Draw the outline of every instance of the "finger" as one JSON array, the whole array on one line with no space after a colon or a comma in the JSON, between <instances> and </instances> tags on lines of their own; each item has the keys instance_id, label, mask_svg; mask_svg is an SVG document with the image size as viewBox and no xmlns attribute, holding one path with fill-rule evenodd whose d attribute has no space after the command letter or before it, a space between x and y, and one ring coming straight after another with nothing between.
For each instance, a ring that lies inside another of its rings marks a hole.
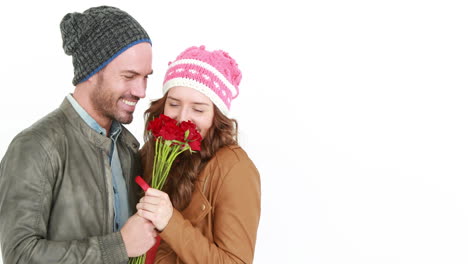
<instances>
[{"instance_id":1,"label":"finger","mask_svg":"<svg viewBox=\"0 0 468 264\"><path fill-rule=\"evenodd\" d=\"M152 188L148 188L146 192L145 191L145 195L150 196L158 197L162 197L163 198L168 197L166 193L156 189Z\"/></svg>"},{"instance_id":2,"label":"finger","mask_svg":"<svg viewBox=\"0 0 468 264\"><path fill-rule=\"evenodd\" d=\"M146 220L148 220L151 224L153 228L151 229L153 229L157 222L160 221L158 214L153 213L145 210L139 210L138 209L137 214Z\"/></svg>"},{"instance_id":3,"label":"finger","mask_svg":"<svg viewBox=\"0 0 468 264\"><path fill-rule=\"evenodd\" d=\"M144 219L149 221L152 222L153 215L154 216L155 216L154 214L145 210L141 209L140 209L136 212L138 213L136 214Z\"/></svg>"},{"instance_id":4,"label":"finger","mask_svg":"<svg viewBox=\"0 0 468 264\"><path fill-rule=\"evenodd\" d=\"M150 212L155 213L159 210L160 206L154 204L146 203L138 203L136 208L139 210L144 210Z\"/></svg>"},{"instance_id":5,"label":"finger","mask_svg":"<svg viewBox=\"0 0 468 264\"><path fill-rule=\"evenodd\" d=\"M136 208L139 209L144 209L146 210L155 212L159 210L159 211L164 210L170 210L171 207L172 209L172 204L167 200L158 200L157 202L151 203L144 202L138 203Z\"/></svg>"},{"instance_id":6,"label":"finger","mask_svg":"<svg viewBox=\"0 0 468 264\"><path fill-rule=\"evenodd\" d=\"M141 198L139 202L141 203L145 203L158 204L163 200L161 197L149 196L145 196Z\"/></svg>"},{"instance_id":7,"label":"finger","mask_svg":"<svg viewBox=\"0 0 468 264\"><path fill-rule=\"evenodd\" d=\"M143 224L147 222L148 220L144 218L137 214L135 214L135 221L140 222L138 223Z\"/></svg>"}]
</instances>

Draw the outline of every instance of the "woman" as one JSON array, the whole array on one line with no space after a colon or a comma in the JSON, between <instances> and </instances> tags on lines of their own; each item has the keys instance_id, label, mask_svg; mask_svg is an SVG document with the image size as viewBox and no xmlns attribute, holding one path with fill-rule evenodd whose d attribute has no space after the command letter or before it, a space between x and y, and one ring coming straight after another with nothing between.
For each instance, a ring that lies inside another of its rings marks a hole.
<instances>
[{"instance_id":1,"label":"woman","mask_svg":"<svg viewBox=\"0 0 468 264\"><path fill-rule=\"evenodd\" d=\"M162 113L180 122L189 120L195 124L202 137L201 151L191 154L187 151L181 154L174 164L163 190L149 189L137 205L138 215L152 221L162 240L157 253L155 263L249 263L253 261L256 236L260 214L260 181L259 174L255 166L237 142L237 122L227 117L232 99L237 97L241 74L235 61L227 53L220 50L208 51L203 46L189 48L179 55L175 61L171 63L165 77L163 88L164 95L161 99L154 101L146 112L146 124ZM148 183L152 170L154 151L154 140L149 132L145 137L146 144L142 150L144 174Z\"/></svg>"}]
</instances>

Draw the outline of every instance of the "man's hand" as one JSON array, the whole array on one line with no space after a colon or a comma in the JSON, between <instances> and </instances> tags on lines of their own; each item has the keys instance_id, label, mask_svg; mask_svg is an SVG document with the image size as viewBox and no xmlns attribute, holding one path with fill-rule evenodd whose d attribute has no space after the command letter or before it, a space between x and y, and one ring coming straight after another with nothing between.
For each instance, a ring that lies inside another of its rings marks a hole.
<instances>
[{"instance_id":1,"label":"man's hand","mask_svg":"<svg viewBox=\"0 0 468 264\"><path fill-rule=\"evenodd\" d=\"M121 230L121 234L129 257L136 257L141 255L145 253L154 245L156 241L155 237L157 236L153 223L135 214L129 218Z\"/></svg>"}]
</instances>

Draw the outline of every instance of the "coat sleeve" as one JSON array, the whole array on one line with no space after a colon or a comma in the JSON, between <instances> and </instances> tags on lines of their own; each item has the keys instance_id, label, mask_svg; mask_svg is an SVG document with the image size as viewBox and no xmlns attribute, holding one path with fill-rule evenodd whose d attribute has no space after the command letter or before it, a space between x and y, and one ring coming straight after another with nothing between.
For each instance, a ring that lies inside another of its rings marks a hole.
<instances>
[{"instance_id":1,"label":"coat sleeve","mask_svg":"<svg viewBox=\"0 0 468 264\"><path fill-rule=\"evenodd\" d=\"M117 232L101 236L90 237L78 240L60 241L47 240L49 224L49 217L53 203L53 189L58 172L58 159L51 157L51 145L28 132L27 135L17 136L10 145L0 164L0 239L4 263L126 263L128 259L121 234Z\"/></svg>"},{"instance_id":2,"label":"coat sleeve","mask_svg":"<svg viewBox=\"0 0 468 264\"><path fill-rule=\"evenodd\" d=\"M260 178L257 170L249 158L238 162L227 172L218 183L220 188L213 208L214 212L213 235L214 243L211 243L207 238L176 210L167 226L161 234L162 239L167 242L184 263L252 263L260 214Z\"/></svg>"}]
</instances>

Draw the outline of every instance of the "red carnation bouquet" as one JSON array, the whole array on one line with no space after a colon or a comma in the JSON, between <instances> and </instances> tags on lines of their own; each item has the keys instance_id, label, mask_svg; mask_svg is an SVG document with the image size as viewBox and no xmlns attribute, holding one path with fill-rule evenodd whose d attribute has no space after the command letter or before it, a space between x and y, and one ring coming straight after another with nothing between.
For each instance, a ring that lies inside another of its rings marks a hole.
<instances>
[{"instance_id":1,"label":"red carnation bouquet","mask_svg":"<svg viewBox=\"0 0 468 264\"><path fill-rule=\"evenodd\" d=\"M150 187L161 190L164 185L171 168L172 164L178 155L187 150L192 153L201 149L201 143L202 137L196 129L195 124L189 121L184 121L180 123L173 119L165 115L161 114L158 118L154 118L148 125L147 130L151 131L152 135L155 140L155 151L153 163L153 167ZM130 259L129 263L134 264L153 263L156 255L157 248L160 242L160 238L158 235L156 244L144 255ZM140 176L137 176L135 181L146 191L149 186Z\"/></svg>"}]
</instances>

